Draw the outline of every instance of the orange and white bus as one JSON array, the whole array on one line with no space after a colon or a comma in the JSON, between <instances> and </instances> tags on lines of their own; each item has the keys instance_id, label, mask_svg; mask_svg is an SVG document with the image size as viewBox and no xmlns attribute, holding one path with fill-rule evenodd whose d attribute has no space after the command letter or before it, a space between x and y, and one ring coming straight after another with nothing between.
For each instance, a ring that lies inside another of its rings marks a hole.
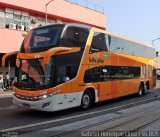
<instances>
[{"instance_id":1,"label":"orange and white bus","mask_svg":"<svg viewBox=\"0 0 160 137\"><path fill-rule=\"evenodd\" d=\"M156 54L154 48L113 34L99 29L78 24L56 24L37 28L30 31L25 38L17 55L16 64L16 74L13 99L14 103L19 106L26 106L35 109L45 111L56 111L74 107L80 106L84 109L87 109L95 103L120 97L132 94L138 94L140 97L156 86L156 63L155 58Z\"/></svg>"}]
</instances>

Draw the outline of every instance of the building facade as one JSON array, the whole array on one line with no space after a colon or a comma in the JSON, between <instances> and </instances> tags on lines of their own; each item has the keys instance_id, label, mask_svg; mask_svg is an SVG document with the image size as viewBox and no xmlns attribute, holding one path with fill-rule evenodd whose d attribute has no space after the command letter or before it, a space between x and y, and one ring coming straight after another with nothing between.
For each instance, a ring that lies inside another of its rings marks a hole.
<instances>
[{"instance_id":1,"label":"building facade","mask_svg":"<svg viewBox=\"0 0 160 137\"><path fill-rule=\"evenodd\" d=\"M103 7L94 4L86 0L79 0L78 4L76 0L21 0L0 0L0 67L1 65L1 60L4 54L10 52L14 51L18 51L23 40L28 31L32 29L41 25L51 24L58 23L79 23L83 24L97 27L101 29L106 29L106 16L104 15L104 11ZM0 71L4 72L6 71L10 71L11 77L14 77L14 73L15 59L17 57L12 57L10 61L6 66L6 68L0 68Z\"/></svg>"}]
</instances>

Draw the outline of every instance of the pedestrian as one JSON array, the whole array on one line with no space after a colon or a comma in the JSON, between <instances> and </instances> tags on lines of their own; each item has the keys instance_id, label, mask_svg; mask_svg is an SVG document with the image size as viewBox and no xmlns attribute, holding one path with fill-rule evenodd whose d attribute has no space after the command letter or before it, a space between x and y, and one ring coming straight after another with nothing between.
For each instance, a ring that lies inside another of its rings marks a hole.
<instances>
[{"instance_id":1,"label":"pedestrian","mask_svg":"<svg viewBox=\"0 0 160 137\"><path fill-rule=\"evenodd\" d=\"M0 89L3 89L3 74L4 73L0 72Z\"/></svg>"},{"instance_id":2,"label":"pedestrian","mask_svg":"<svg viewBox=\"0 0 160 137\"><path fill-rule=\"evenodd\" d=\"M10 85L10 77L8 72L7 71L5 77L5 81L6 85L5 83L6 87L4 88L8 89Z\"/></svg>"},{"instance_id":3,"label":"pedestrian","mask_svg":"<svg viewBox=\"0 0 160 137\"><path fill-rule=\"evenodd\" d=\"M14 82L14 78L10 78L11 79L10 82L10 86L12 90L13 88Z\"/></svg>"}]
</instances>

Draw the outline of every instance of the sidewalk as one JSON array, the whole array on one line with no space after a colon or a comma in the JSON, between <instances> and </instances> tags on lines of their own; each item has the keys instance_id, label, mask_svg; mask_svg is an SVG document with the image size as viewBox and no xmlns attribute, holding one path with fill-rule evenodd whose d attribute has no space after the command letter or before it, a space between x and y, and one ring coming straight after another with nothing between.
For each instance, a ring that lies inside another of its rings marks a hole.
<instances>
[{"instance_id":1,"label":"sidewalk","mask_svg":"<svg viewBox=\"0 0 160 137\"><path fill-rule=\"evenodd\" d=\"M0 98L3 98L12 97L13 91L9 89L4 90L0 89Z\"/></svg>"}]
</instances>

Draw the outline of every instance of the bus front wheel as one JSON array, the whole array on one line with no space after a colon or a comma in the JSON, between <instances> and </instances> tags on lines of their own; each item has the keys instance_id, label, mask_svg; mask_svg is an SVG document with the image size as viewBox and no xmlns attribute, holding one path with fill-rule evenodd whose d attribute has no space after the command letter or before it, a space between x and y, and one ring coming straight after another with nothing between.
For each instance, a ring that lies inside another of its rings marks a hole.
<instances>
[{"instance_id":1,"label":"bus front wheel","mask_svg":"<svg viewBox=\"0 0 160 137\"><path fill-rule=\"evenodd\" d=\"M92 95L88 90L84 92L81 100L81 106L82 110L86 110L90 108L92 104Z\"/></svg>"}]
</instances>

